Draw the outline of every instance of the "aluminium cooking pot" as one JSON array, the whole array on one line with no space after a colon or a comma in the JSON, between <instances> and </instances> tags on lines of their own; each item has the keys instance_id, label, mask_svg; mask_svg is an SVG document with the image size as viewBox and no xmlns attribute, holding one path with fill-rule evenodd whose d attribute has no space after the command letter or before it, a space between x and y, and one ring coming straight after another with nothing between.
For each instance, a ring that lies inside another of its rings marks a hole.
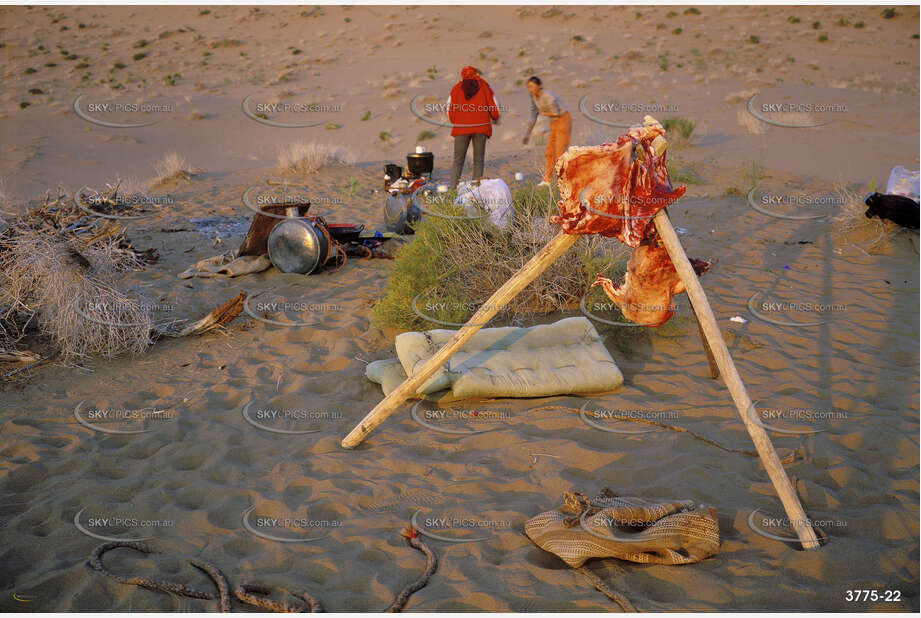
<instances>
[{"instance_id":1,"label":"aluminium cooking pot","mask_svg":"<svg viewBox=\"0 0 921 618\"><path fill-rule=\"evenodd\" d=\"M330 249L328 237L316 223L309 219L285 219L277 224L272 230L268 238L268 253L270 260L275 267L282 272L289 273L309 274L319 269L328 260Z\"/></svg>"}]
</instances>

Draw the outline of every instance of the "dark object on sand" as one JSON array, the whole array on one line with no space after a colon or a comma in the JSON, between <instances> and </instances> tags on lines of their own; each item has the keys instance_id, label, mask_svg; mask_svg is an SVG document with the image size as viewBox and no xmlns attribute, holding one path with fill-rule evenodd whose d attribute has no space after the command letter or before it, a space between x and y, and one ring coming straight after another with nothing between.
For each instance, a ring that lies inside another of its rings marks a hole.
<instances>
[{"instance_id":1,"label":"dark object on sand","mask_svg":"<svg viewBox=\"0 0 921 618\"><path fill-rule=\"evenodd\" d=\"M120 576L108 570L102 562L102 555L115 548L128 548L146 554L158 553L146 543L129 541L116 541L102 544L93 550L88 561L91 568L119 582L196 599L220 600L220 612L232 612L230 589L226 576L214 565L199 559L191 559L189 563L209 576L217 589L217 593L190 588L180 583L137 577ZM240 602L273 612L294 613L304 612L317 613L324 611L320 602L307 592L291 594L307 604L270 600L271 588L257 583L241 583L234 591L234 595ZM415 530L410 526L401 530L401 535L407 538L410 545L424 554L427 560L425 570L420 578L406 586L383 612L394 613L402 612L412 594L426 586L438 567L437 558Z\"/></svg>"},{"instance_id":2,"label":"dark object on sand","mask_svg":"<svg viewBox=\"0 0 921 618\"><path fill-rule=\"evenodd\" d=\"M255 215L248 231L237 253L238 257L249 255L263 255L267 253L267 240L274 227L283 220L288 208L297 208L297 215L302 217L306 215L311 204L307 203L274 204L261 207L261 211L268 213L268 215Z\"/></svg>"},{"instance_id":3,"label":"dark object on sand","mask_svg":"<svg viewBox=\"0 0 921 618\"><path fill-rule=\"evenodd\" d=\"M385 174L388 178L384 181L394 182L403 176L403 168L395 164L385 164Z\"/></svg>"},{"instance_id":4,"label":"dark object on sand","mask_svg":"<svg viewBox=\"0 0 921 618\"><path fill-rule=\"evenodd\" d=\"M169 593L192 598L212 600L217 598L216 594L187 587L182 584L139 577L126 577L117 575L109 571L102 562L102 555L110 550L118 548L129 548L147 554L157 553L149 546L142 542L117 541L105 543L94 549L88 562L92 568L121 583L140 586L152 590L158 590Z\"/></svg>"},{"instance_id":5,"label":"dark object on sand","mask_svg":"<svg viewBox=\"0 0 921 618\"><path fill-rule=\"evenodd\" d=\"M425 554L427 560L425 570L420 578L406 586L397 596L389 607L382 611L385 613L401 613L412 594L427 585L429 580L437 569L438 563L437 558L431 550L423 541L416 530L410 525L403 529L400 534L407 539L409 544L416 549Z\"/></svg>"},{"instance_id":6,"label":"dark object on sand","mask_svg":"<svg viewBox=\"0 0 921 618\"><path fill-rule=\"evenodd\" d=\"M425 152L421 153L409 153L407 156L407 162L408 170L411 176L416 177L427 175L431 176L434 165L434 155L430 152Z\"/></svg>"},{"instance_id":7,"label":"dark object on sand","mask_svg":"<svg viewBox=\"0 0 921 618\"><path fill-rule=\"evenodd\" d=\"M910 198L899 195L883 194L876 192L866 197L864 201L868 208L865 214L867 218L878 217L882 219L887 219L897 224L910 229L919 229L919 204Z\"/></svg>"},{"instance_id":8,"label":"dark object on sand","mask_svg":"<svg viewBox=\"0 0 921 618\"><path fill-rule=\"evenodd\" d=\"M337 242L342 243L357 241L365 227L365 224L330 223L326 225L330 234Z\"/></svg>"},{"instance_id":9,"label":"dark object on sand","mask_svg":"<svg viewBox=\"0 0 921 618\"><path fill-rule=\"evenodd\" d=\"M301 219L287 219L276 225L269 235L267 246L269 257L275 267L282 272L308 274L318 271L331 260L341 266L346 257L338 242L331 236L325 221L320 216Z\"/></svg>"}]
</instances>

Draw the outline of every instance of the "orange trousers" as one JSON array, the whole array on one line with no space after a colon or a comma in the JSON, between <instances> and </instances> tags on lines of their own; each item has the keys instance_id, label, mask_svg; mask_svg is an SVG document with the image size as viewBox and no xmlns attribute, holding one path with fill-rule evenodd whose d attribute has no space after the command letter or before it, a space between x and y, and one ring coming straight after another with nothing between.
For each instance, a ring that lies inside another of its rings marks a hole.
<instances>
[{"instance_id":1,"label":"orange trousers","mask_svg":"<svg viewBox=\"0 0 921 618\"><path fill-rule=\"evenodd\" d=\"M550 121L550 131L545 152L545 168L543 180L548 182L552 181L553 174L556 161L566 150L570 144L571 122L571 117L568 111L557 118Z\"/></svg>"}]
</instances>

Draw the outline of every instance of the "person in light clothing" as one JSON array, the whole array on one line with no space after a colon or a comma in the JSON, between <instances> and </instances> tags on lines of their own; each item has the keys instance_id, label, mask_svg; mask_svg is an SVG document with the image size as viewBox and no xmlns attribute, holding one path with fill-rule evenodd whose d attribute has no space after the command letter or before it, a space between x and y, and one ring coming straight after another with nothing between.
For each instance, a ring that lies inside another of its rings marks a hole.
<instances>
[{"instance_id":1,"label":"person in light clothing","mask_svg":"<svg viewBox=\"0 0 921 618\"><path fill-rule=\"evenodd\" d=\"M542 87L542 82L538 76L531 76L527 82L527 86L531 99L531 119L522 143L528 144L532 130L539 116L544 115L550 119L550 132L545 152L545 168L542 181L538 186L549 186L557 159L569 147L571 131L571 116L558 96L549 90Z\"/></svg>"}]
</instances>

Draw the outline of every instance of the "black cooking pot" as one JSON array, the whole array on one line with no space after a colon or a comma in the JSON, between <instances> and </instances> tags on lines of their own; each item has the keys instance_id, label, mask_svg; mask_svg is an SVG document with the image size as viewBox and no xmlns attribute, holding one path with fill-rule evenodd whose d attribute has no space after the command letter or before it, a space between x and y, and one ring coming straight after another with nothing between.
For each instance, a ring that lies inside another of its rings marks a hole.
<instances>
[{"instance_id":1,"label":"black cooking pot","mask_svg":"<svg viewBox=\"0 0 921 618\"><path fill-rule=\"evenodd\" d=\"M432 174L434 165L434 154L431 152L426 152L422 153L411 153L407 155L407 163L410 174L414 176L419 176L423 174Z\"/></svg>"},{"instance_id":2,"label":"black cooking pot","mask_svg":"<svg viewBox=\"0 0 921 618\"><path fill-rule=\"evenodd\" d=\"M396 181L402 176L403 172L403 167L393 164L385 164L385 175L387 175L391 181Z\"/></svg>"}]
</instances>

